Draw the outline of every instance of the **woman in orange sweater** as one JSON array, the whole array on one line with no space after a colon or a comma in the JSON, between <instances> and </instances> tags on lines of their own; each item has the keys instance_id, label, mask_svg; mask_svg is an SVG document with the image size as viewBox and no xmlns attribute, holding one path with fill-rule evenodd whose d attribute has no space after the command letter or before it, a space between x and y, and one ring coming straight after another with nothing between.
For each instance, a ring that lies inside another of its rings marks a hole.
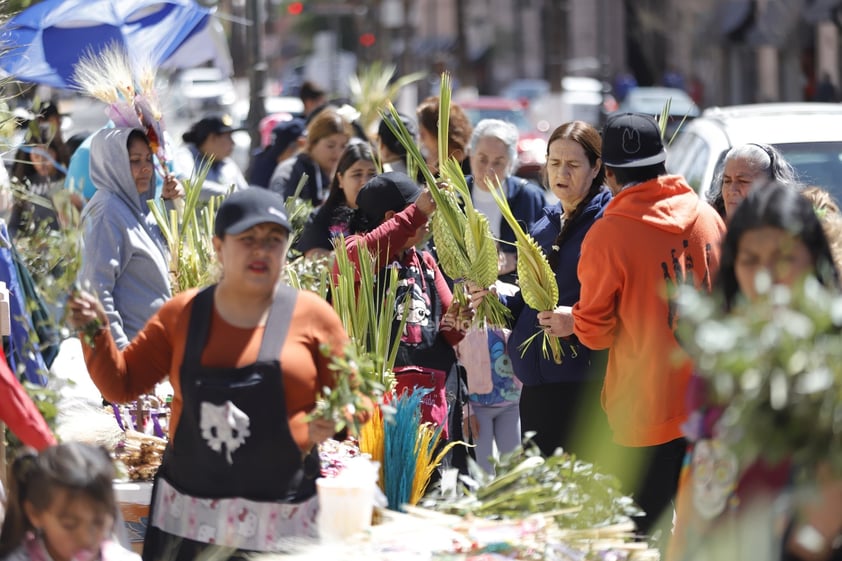
<instances>
[{"instance_id":1,"label":"woman in orange sweater","mask_svg":"<svg viewBox=\"0 0 842 561\"><path fill-rule=\"evenodd\" d=\"M223 272L219 283L203 290L185 291L164 304L123 352L114 345L101 304L91 295L80 292L69 301L69 322L79 330L98 321L100 326L84 349L88 370L106 400L128 402L169 376L174 390L169 444L156 480L143 556L147 560L160 559L165 551L173 561L180 561L211 553L208 548L223 548L222 559L248 552L278 550L283 539L293 536L314 536L316 507L315 482L320 470L317 444L334 435L334 422L308 419L321 388L334 385L334 376L321 349L324 344L336 355L348 338L333 308L316 295L279 284L291 228L280 195L264 189L251 188L231 194L217 212L213 245Z\"/></svg>"}]
</instances>

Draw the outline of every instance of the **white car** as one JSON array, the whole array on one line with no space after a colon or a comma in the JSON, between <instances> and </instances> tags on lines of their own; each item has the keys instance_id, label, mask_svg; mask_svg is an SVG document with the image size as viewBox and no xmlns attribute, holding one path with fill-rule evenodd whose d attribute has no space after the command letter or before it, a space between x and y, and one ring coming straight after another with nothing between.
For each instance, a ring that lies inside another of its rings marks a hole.
<instances>
[{"instance_id":1,"label":"white car","mask_svg":"<svg viewBox=\"0 0 842 561\"><path fill-rule=\"evenodd\" d=\"M842 201L842 104L824 103L769 103L763 104L709 108L699 117L683 125L674 142L668 147L667 167L670 172L681 174L702 194L706 194L727 150L734 146L752 142L771 144L776 147L796 170L799 180L806 185L816 185L829 190L837 201Z\"/></svg>"},{"instance_id":2,"label":"white car","mask_svg":"<svg viewBox=\"0 0 842 561\"><path fill-rule=\"evenodd\" d=\"M606 114L616 109L616 101L609 92L609 87L601 81L594 78L575 76L567 76L561 79L561 90L557 92L549 92L533 100L529 107L529 118L541 132L549 132L562 123L574 120L582 120L600 128Z\"/></svg>"},{"instance_id":3,"label":"white car","mask_svg":"<svg viewBox=\"0 0 842 561\"><path fill-rule=\"evenodd\" d=\"M236 91L232 80L223 74L220 69L211 67L203 67L184 70L178 74L170 86L171 97L173 98L176 114L193 119L214 113L230 113L236 100Z\"/></svg>"},{"instance_id":4,"label":"white car","mask_svg":"<svg viewBox=\"0 0 842 561\"><path fill-rule=\"evenodd\" d=\"M637 87L629 91L619 106L618 111L641 113L659 117L669 102L669 113L665 133L666 138L671 138L682 123L699 116L700 109L689 95L683 90L677 88L659 87Z\"/></svg>"},{"instance_id":5,"label":"white car","mask_svg":"<svg viewBox=\"0 0 842 561\"><path fill-rule=\"evenodd\" d=\"M299 97L289 96L270 96L268 95L264 97L264 110L266 115L281 114L287 114L295 116L303 114L304 109L304 105ZM234 105L232 111L232 116L236 122L244 126L247 120L250 105L250 101L247 97L237 101Z\"/></svg>"}]
</instances>

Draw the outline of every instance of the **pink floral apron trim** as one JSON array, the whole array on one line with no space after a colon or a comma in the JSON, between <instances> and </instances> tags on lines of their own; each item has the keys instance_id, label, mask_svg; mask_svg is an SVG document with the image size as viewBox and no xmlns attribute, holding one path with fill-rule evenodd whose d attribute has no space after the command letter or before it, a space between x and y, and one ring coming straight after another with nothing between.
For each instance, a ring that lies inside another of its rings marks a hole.
<instances>
[{"instance_id":1,"label":"pink floral apron trim","mask_svg":"<svg viewBox=\"0 0 842 561\"><path fill-rule=\"evenodd\" d=\"M168 533L199 542L252 551L277 551L283 549L283 544L291 537L316 538L318 534L316 519L319 499L315 496L306 501L296 504L254 501L241 498L207 499L194 497L179 492L163 478L158 479L152 512L152 525Z\"/></svg>"}]
</instances>

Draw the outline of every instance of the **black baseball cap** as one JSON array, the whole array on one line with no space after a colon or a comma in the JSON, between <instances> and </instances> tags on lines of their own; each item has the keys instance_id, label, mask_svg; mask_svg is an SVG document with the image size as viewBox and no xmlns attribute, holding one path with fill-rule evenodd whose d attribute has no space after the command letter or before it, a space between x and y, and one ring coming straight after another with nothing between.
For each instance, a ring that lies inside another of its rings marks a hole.
<instances>
[{"instance_id":1,"label":"black baseball cap","mask_svg":"<svg viewBox=\"0 0 842 561\"><path fill-rule=\"evenodd\" d=\"M395 119L392 115L388 114L383 117L378 128L378 135L381 142L384 145L393 153L400 156L406 155L407 151L389 127L389 123L396 127L398 126ZM407 116L402 114L397 114L406 129L414 139L418 137L417 127L414 121Z\"/></svg>"},{"instance_id":2,"label":"black baseball cap","mask_svg":"<svg viewBox=\"0 0 842 561\"><path fill-rule=\"evenodd\" d=\"M245 130L240 127L234 127L233 120L229 115L215 115L203 118L191 126L189 130L182 135L183 141L197 145L201 145L210 134L222 134L241 130Z\"/></svg>"},{"instance_id":3,"label":"black baseball cap","mask_svg":"<svg viewBox=\"0 0 842 561\"><path fill-rule=\"evenodd\" d=\"M404 173L392 171L375 176L364 185L357 196L356 202L358 209L371 220L377 223L381 222L388 211L399 212L417 199L421 192L420 186Z\"/></svg>"},{"instance_id":4,"label":"black baseball cap","mask_svg":"<svg viewBox=\"0 0 842 561\"><path fill-rule=\"evenodd\" d=\"M622 168L632 168L645 167L663 163L666 159L666 151L662 141L660 129L654 118L648 115L636 113L623 113L610 115L602 131L602 159L604 164L609 167Z\"/></svg>"},{"instance_id":5,"label":"black baseball cap","mask_svg":"<svg viewBox=\"0 0 842 561\"><path fill-rule=\"evenodd\" d=\"M262 187L250 187L232 193L222 203L217 212L215 221L214 232L217 237L221 238L229 234L239 234L256 225L266 223L278 224L290 232L291 227L282 197L277 193Z\"/></svg>"},{"instance_id":6,"label":"black baseball cap","mask_svg":"<svg viewBox=\"0 0 842 561\"><path fill-rule=\"evenodd\" d=\"M302 118L294 118L290 120L281 122L274 126L272 130L269 146L269 150L276 158L282 153L304 133L306 129L306 121Z\"/></svg>"}]
</instances>

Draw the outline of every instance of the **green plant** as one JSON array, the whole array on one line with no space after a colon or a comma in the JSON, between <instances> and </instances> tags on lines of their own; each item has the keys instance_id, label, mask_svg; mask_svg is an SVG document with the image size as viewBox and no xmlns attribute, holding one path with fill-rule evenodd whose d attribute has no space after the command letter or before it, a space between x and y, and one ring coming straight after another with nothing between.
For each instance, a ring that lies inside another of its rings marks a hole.
<instances>
[{"instance_id":1,"label":"green plant","mask_svg":"<svg viewBox=\"0 0 842 561\"><path fill-rule=\"evenodd\" d=\"M438 140L440 176L435 178L414 140L400 119L394 106L389 104L383 115L391 115L393 119L385 122L398 140L407 150L408 160L415 161L437 206L430 220L430 226L436 246L440 267L451 279L457 279L457 285L454 289L454 299L462 304L466 303L465 293L461 284L470 281L480 286L488 286L497 280L497 254L486 218L473 207L469 190L458 163L448 154L448 133L451 92L450 74L442 73L439 107ZM497 299L489 298L483 301L476 316L477 324L485 321L492 325L505 326L512 315Z\"/></svg>"},{"instance_id":2,"label":"green plant","mask_svg":"<svg viewBox=\"0 0 842 561\"><path fill-rule=\"evenodd\" d=\"M669 98L665 103L660 115L656 117L660 131L662 141L666 141L667 146L671 145L680 131L690 113L684 115L682 119L669 139L666 138L666 128L670 118L671 98Z\"/></svg>"},{"instance_id":3,"label":"green plant","mask_svg":"<svg viewBox=\"0 0 842 561\"><path fill-rule=\"evenodd\" d=\"M300 194L303 188L306 184L309 178L308 174L303 173L299 181L293 194L287 198L284 202L291 228L288 242L287 261L292 261L302 256L300 252L295 249L295 244L300 237L313 211L313 205L311 201L301 198Z\"/></svg>"},{"instance_id":4,"label":"green plant","mask_svg":"<svg viewBox=\"0 0 842 561\"><path fill-rule=\"evenodd\" d=\"M283 275L287 283L294 288L301 290L307 290L315 293L327 300L330 284L330 272L331 258L327 256L308 257L300 256L285 264Z\"/></svg>"},{"instance_id":5,"label":"green plant","mask_svg":"<svg viewBox=\"0 0 842 561\"><path fill-rule=\"evenodd\" d=\"M759 282L762 296L759 300L741 304L731 313L724 313L718 299L683 289L679 292L680 316L678 335L684 347L695 360L698 373L707 382L706 408L720 408L722 413L714 427L714 434L731 448L746 466L759 457L774 463L788 457L799 467L812 468L828 460L838 476L842 473L842 346L838 343L842 330L842 296L824 287L814 277L809 277L792 289L772 285L770 279ZM706 410L692 414L688 428L691 433L701 432Z\"/></svg>"},{"instance_id":6,"label":"green plant","mask_svg":"<svg viewBox=\"0 0 842 561\"><path fill-rule=\"evenodd\" d=\"M215 253L212 242L216 212L224 197L220 196L212 197L206 204L200 201L201 188L210 168L211 160L204 160L191 177L182 181L185 191L185 199L176 201L173 208L167 208L167 202L161 199L156 199L147 203L168 245L170 253L170 278L173 295L190 288L209 285L216 280L218 274Z\"/></svg>"},{"instance_id":7,"label":"green plant","mask_svg":"<svg viewBox=\"0 0 842 561\"><path fill-rule=\"evenodd\" d=\"M391 387L392 373L401 339L393 334L403 332L408 314L405 309L397 330L393 330L397 307L397 287L398 272L397 268L389 268L384 275L379 275L375 265L376 257L362 245L357 245L357 255L355 261L349 254L343 237L339 236L335 243L335 254L337 273L331 280L332 303L359 354L370 353L374 366L372 373L378 383L387 388ZM407 298L406 307L411 302Z\"/></svg>"},{"instance_id":8,"label":"green plant","mask_svg":"<svg viewBox=\"0 0 842 561\"><path fill-rule=\"evenodd\" d=\"M51 198L35 195L19 184L13 184L13 193L16 200L54 209L58 216L58 227L54 227L49 219L31 224L26 233L15 238L16 247L22 261L35 280L40 293L48 302L59 302L71 290L81 264L80 246L82 235L82 230L79 212L73 204L69 192L63 189L56 192ZM24 222L29 219L24 215Z\"/></svg>"},{"instance_id":9,"label":"green plant","mask_svg":"<svg viewBox=\"0 0 842 561\"><path fill-rule=\"evenodd\" d=\"M378 119L381 108L394 101L402 88L423 78L426 73L420 72L408 74L395 79L396 66L391 64L375 61L370 65L361 69L358 73L350 77L349 82L352 103L360 112L359 122L366 132L371 132Z\"/></svg>"},{"instance_id":10,"label":"green plant","mask_svg":"<svg viewBox=\"0 0 842 561\"><path fill-rule=\"evenodd\" d=\"M379 402L385 389L381 383L371 354L360 351L352 341L344 346L341 354L331 356L330 348L324 344L319 350L325 356L330 356L329 369L334 372L336 383L333 388L323 387L314 411L310 413L309 418L320 418L334 421L336 433L347 427L349 434L359 437L362 425L358 414L366 405L366 397L373 403Z\"/></svg>"},{"instance_id":11,"label":"green plant","mask_svg":"<svg viewBox=\"0 0 842 561\"><path fill-rule=\"evenodd\" d=\"M440 485L438 491L429 493L421 505L440 511L455 514L497 519L519 519L541 512L552 518L560 528L583 529L609 526L629 521L630 517L640 515L641 511L628 496L621 494L619 481L614 477L600 472L596 466L560 449L546 459L532 442L527 441L521 446L494 462L496 475L487 474L474 462L470 462L470 477L463 477L461 487L454 493Z\"/></svg>"}]
</instances>

